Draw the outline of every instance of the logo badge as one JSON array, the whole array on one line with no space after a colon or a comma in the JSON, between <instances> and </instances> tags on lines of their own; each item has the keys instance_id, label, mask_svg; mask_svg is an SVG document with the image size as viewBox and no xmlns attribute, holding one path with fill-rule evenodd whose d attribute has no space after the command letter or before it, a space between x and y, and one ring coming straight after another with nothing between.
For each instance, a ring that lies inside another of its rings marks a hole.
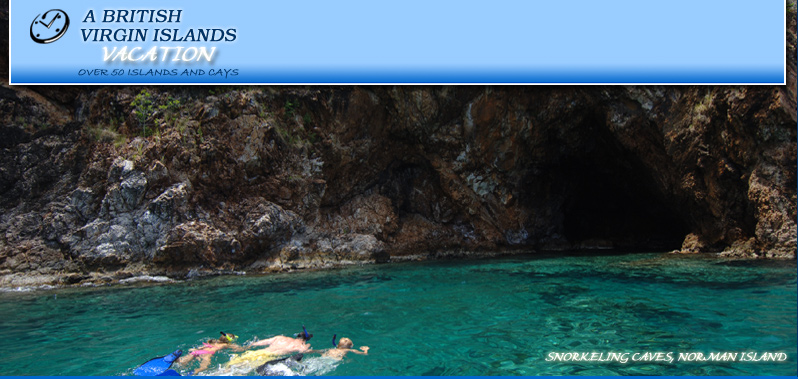
<instances>
[{"instance_id":1,"label":"logo badge","mask_svg":"<svg viewBox=\"0 0 798 379\"><path fill-rule=\"evenodd\" d=\"M51 9L44 13L36 16L30 27L30 36L35 43L45 44L54 42L62 37L67 30L70 23L68 15L62 10L58 9Z\"/></svg>"}]
</instances>

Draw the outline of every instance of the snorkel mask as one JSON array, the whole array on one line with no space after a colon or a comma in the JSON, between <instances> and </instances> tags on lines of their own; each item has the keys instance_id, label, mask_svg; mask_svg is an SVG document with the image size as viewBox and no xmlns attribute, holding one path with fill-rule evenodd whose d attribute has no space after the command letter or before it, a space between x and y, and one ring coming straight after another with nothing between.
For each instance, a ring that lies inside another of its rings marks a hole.
<instances>
[{"instance_id":1,"label":"snorkel mask","mask_svg":"<svg viewBox=\"0 0 798 379\"><path fill-rule=\"evenodd\" d=\"M313 335L308 333L304 325L301 327L303 328L303 332L294 334L294 338L301 338L305 340L306 341L310 340L313 336Z\"/></svg>"},{"instance_id":2,"label":"snorkel mask","mask_svg":"<svg viewBox=\"0 0 798 379\"><path fill-rule=\"evenodd\" d=\"M238 336L231 333L220 332L220 333L227 341L231 343L237 339L238 337Z\"/></svg>"}]
</instances>

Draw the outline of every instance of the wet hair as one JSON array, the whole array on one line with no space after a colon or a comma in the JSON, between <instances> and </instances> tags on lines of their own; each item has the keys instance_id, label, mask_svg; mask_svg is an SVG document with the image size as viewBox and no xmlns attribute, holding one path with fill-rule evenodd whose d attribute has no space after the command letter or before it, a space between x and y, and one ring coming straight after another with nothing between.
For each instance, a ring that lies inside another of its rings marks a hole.
<instances>
[{"instance_id":1,"label":"wet hair","mask_svg":"<svg viewBox=\"0 0 798 379\"><path fill-rule=\"evenodd\" d=\"M337 346L339 348L345 349L349 349L353 347L353 343L351 339L347 338L344 337L339 340Z\"/></svg>"},{"instance_id":2,"label":"wet hair","mask_svg":"<svg viewBox=\"0 0 798 379\"><path fill-rule=\"evenodd\" d=\"M303 330L303 331L299 333L295 333L294 336L294 338L298 338L303 340L305 341L309 341L313 336L313 334L309 334L306 329L304 325L302 326Z\"/></svg>"},{"instance_id":3,"label":"wet hair","mask_svg":"<svg viewBox=\"0 0 798 379\"><path fill-rule=\"evenodd\" d=\"M221 343L233 343L235 339L239 337L235 335L230 333L220 332L221 336L218 340Z\"/></svg>"}]
</instances>

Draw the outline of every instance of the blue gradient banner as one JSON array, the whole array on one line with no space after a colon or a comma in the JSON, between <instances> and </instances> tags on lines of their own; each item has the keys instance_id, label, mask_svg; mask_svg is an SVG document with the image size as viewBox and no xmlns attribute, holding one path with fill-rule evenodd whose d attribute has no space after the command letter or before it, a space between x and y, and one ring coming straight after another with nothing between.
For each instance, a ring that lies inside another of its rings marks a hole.
<instances>
[{"instance_id":1,"label":"blue gradient banner","mask_svg":"<svg viewBox=\"0 0 798 379\"><path fill-rule=\"evenodd\" d=\"M784 0L675 0L663 2L632 0L602 0L541 1L527 0L414 0L392 1L341 0L243 1L190 1L10 0L9 30L10 84L124 84L131 83L176 84L294 84L460 83L579 84L613 83L624 84L682 83L717 84L785 84L785 27L786 5Z\"/></svg>"}]
</instances>

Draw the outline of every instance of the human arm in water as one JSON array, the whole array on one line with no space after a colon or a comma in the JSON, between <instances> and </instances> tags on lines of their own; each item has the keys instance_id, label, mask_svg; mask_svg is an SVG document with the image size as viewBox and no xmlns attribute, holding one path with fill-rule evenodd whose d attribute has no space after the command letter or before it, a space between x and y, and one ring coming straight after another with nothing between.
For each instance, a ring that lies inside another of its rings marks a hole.
<instances>
[{"instance_id":1,"label":"human arm in water","mask_svg":"<svg viewBox=\"0 0 798 379\"><path fill-rule=\"evenodd\" d=\"M340 359L350 352L361 355L368 355L369 347L367 346L363 346L358 350L346 348L333 348L318 350L310 350L305 352L306 354L317 353L322 354L322 356L331 357Z\"/></svg>"},{"instance_id":2,"label":"human arm in water","mask_svg":"<svg viewBox=\"0 0 798 379\"><path fill-rule=\"evenodd\" d=\"M235 352L239 352L247 350L249 348L237 344L233 344L231 343L221 349L230 349Z\"/></svg>"},{"instance_id":3,"label":"human arm in water","mask_svg":"<svg viewBox=\"0 0 798 379\"><path fill-rule=\"evenodd\" d=\"M349 352L362 355L368 355L368 352L370 348L367 346L361 346L359 349L361 350L349 349L345 349Z\"/></svg>"}]
</instances>

